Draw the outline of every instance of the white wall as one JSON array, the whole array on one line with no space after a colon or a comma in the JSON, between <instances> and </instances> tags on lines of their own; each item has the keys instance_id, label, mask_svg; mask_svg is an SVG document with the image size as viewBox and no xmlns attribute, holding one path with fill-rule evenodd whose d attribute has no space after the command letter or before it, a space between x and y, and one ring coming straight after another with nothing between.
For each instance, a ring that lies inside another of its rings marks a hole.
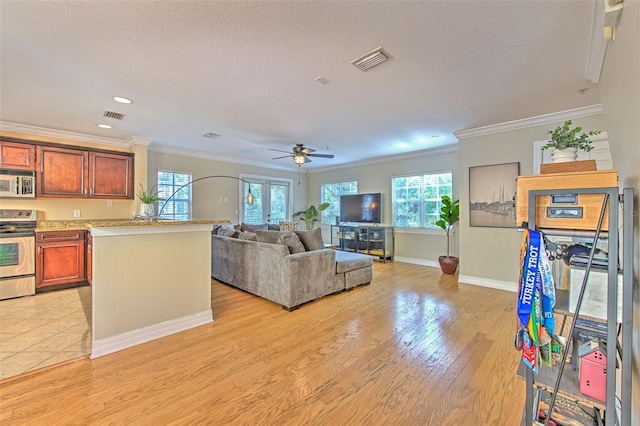
<instances>
[{"instance_id":1,"label":"white wall","mask_svg":"<svg viewBox=\"0 0 640 426\"><path fill-rule=\"evenodd\" d=\"M619 182L621 187L633 187L636 195L634 218L635 230L634 241L635 253L634 260L635 296L634 300L633 355L634 363L633 370L632 401L633 399L632 418L640 419L640 289L639 285L640 255L640 219L638 213L638 205L640 189L640 1L625 1L622 16L615 40L610 42L607 47L606 58L602 71L600 90L605 113L605 120L609 136L614 168L619 170Z\"/></svg>"},{"instance_id":2,"label":"white wall","mask_svg":"<svg viewBox=\"0 0 640 426\"><path fill-rule=\"evenodd\" d=\"M242 173L247 174L291 179L293 183L293 212L306 209L307 195L307 174L253 166L218 161L208 158L180 155L153 151L151 147L148 152L147 174L147 180L150 186L157 184L157 171L162 170L190 173L194 179L212 175L223 175L237 177ZM211 178L192 184L193 197L192 210L193 208L192 219L226 219L235 224L239 222L237 211L239 210L239 181L234 179L218 178ZM219 201L222 196L223 202ZM225 197L228 201L224 201Z\"/></svg>"},{"instance_id":3,"label":"white wall","mask_svg":"<svg viewBox=\"0 0 640 426\"><path fill-rule=\"evenodd\" d=\"M459 180L457 151L455 147L445 152L437 149L430 153L423 153L405 157L400 160L392 160L357 164L346 167L311 173L309 180L309 204L318 204L321 199L320 187L325 184L352 181L358 181L358 193L378 192L382 193L382 225L392 226L391 195L391 178L395 176L411 174L445 171L453 171L453 196L458 197ZM443 230L428 231L428 232L396 228L395 233L395 256L417 263L437 265L438 256L446 254L446 237ZM452 239L451 255L458 255L458 233L454 231ZM329 232L325 229L322 236L328 242Z\"/></svg>"},{"instance_id":4,"label":"white wall","mask_svg":"<svg viewBox=\"0 0 640 426\"><path fill-rule=\"evenodd\" d=\"M490 228L469 226L469 167L516 162L520 162L520 175L529 175L533 173L533 142L547 139L547 131L563 124L563 120L553 123L461 139L459 144L460 194L461 213L460 228L460 255L461 259L460 274L478 279L498 282L502 285L511 287L514 291L517 287L519 255L519 250L522 234L515 228ZM606 130L603 115L573 119L573 126L582 126L585 132L592 130Z\"/></svg>"}]
</instances>

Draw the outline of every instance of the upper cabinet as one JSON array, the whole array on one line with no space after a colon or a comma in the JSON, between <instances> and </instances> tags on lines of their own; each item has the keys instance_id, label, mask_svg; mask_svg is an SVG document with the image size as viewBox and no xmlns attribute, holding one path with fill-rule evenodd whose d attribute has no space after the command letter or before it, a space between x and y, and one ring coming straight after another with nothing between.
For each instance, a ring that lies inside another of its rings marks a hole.
<instances>
[{"instance_id":1,"label":"upper cabinet","mask_svg":"<svg viewBox=\"0 0 640 426\"><path fill-rule=\"evenodd\" d=\"M4 141L0 141L0 168L18 170L35 170L36 149L34 145L28 144L16 143Z\"/></svg>"},{"instance_id":2,"label":"upper cabinet","mask_svg":"<svg viewBox=\"0 0 640 426\"><path fill-rule=\"evenodd\" d=\"M53 146L37 145L36 150L37 165L36 170L37 174L36 197L80 198L133 199L133 190L134 158L132 154L86 150Z\"/></svg>"},{"instance_id":3,"label":"upper cabinet","mask_svg":"<svg viewBox=\"0 0 640 426\"><path fill-rule=\"evenodd\" d=\"M36 197L89 197L88 176L89 155L88 151L44 146L37 146L37 174Z\"/></svg>"},{"instance_id":4,"label":"upper cabinet","mask_svg":"<svg viewBox=\"0 0 640 426\"><path fill-rule=\"evenodd\" d=\"M120 198L133 199L133 157L129 155L97 152L89 152L89 183L90 187L89 192L89 196L93 198Z\"/></svg>"}]
</instances>

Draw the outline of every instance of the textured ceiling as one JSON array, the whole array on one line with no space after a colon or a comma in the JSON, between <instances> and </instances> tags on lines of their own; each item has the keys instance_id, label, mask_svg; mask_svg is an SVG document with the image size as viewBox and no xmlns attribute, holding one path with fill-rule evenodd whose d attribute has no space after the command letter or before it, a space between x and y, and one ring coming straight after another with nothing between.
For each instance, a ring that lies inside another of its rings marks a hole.
<instances>
[{"instance_id":1,"label":"textured ceiling","mask_svg":"<svg viewBox=\"0 0 640 426\"><path fill-rule=\"evenodd\" d=\"M457 143L451 132L600 103L598 87L586 79L594 1L476 1L286 2L150 1L30 2L0 1L1 59L0 118L2 122L55 129L124 140L133 135L153 140L151 147L172 148L293 168L292 159L271 160L279 154L268 149L288 150L298 142L324 153L335 153L335 159L315 159L303 168L332 166L379 157L413 152ZM364 73L350 62L381 45L393 59ZM122 121L101 117L105 110L126 114ZM115 94L135 100L131 105L120 105L111 99ZM98 129L99 122L113 125L113 130ZM201 136L209 132L222 135L212 140ZM324 85L314 80L320 75L331 83Z\"/></svg>"}]
</instances>

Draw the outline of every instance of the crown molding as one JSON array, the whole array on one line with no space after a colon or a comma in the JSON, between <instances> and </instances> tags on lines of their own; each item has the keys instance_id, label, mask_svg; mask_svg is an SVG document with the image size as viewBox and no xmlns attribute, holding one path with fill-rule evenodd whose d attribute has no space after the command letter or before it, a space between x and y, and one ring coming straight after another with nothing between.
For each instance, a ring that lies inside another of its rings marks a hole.
<instances>
[{"instance_id":1,"label":"crown molding","mask_svg":"<svg viewBox=\"0 0 640 426\"><path fill-rule=\"evenodd\" d=\"M529 118L517 120L455 132L452 133L458 140L494 134L502 132L524 129L541 125L546 125L565 121L565 120L581 118L603 114L604 110L602 104L587 106L559 112L551 113Z\"/></svg>"},{"instance_id":2,"label":"crown molding","mask_svg":"<svg viewBox=\"0 0 640 426\"><path fill-rule=\"evenodd\" d=\"M378 157L371 159L362 160L340 165L323 167L307 170L308 173L320 173L362 166L372 165L394 161L398 161L438 155L457 152L459 148L457 143L441 147L407 153L386 156Z\"/></svg>"},{"instance_id":3,"label":"crown molding","mask_svg":"<svg viewBox=\"0 0 640 426\"><path fill-rule=\"evenodd\" d=\"M588 57L585 72L585 78L596 84L599 83L608 43L603 36L603 24L605 17L605 6L603 0L596 0L594 3L594 9L592 17L592 22Z\"/></svg>"},{"instance_id":4,"label":"crown molding","mask_svg":"<svg viewBox=\"0 0 640 426\"><path fill-rule=\"evenodd\" d=\"M154 141L151 139L144 138L137 136L130 136L126 141L126 142L130 148L136 145L147 146L148 146Z\"/></svg>"},{"instance_id":5,"label":"crown molding","mask_svg":"<svg viewBox=\"0 0 640 426\"><path fill-rule=\"evenodd\" d=\"M150 151L166 154L178 155L183 156L202 159L209 160L259 167L263 168L296 172L296 169L292 169L291 167L271 165L261 162L230 157L189 150L157 145L152 145L147 149Z\"/></svg>"},{"instance_id":6,"label":"crown molding","mask_svg":"<svg viewBox=\"0 0 640 426\"><path fill-rule=\"evenodd\" d=\"M128 142L119 139L102 137L98 136L83 134L60 130L51 129L7 122L0 122L0 129L7 131L27 134L35 136L50 137L72 141L90 143L122 147L129 147Z\"/></svg>"}]
</instances>

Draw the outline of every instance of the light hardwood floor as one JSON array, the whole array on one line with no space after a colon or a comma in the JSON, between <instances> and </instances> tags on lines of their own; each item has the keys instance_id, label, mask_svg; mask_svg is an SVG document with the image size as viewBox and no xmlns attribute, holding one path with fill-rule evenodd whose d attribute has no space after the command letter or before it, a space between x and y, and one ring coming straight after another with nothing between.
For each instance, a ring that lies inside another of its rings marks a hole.
<instances>
[{"instance_id":1,"label":"light hardwood floor","mask_svg":"<svg viewBox=\"0 0 640 426\"><path fill-rule=\"evenodd\" d=\"M212 280L213 323L91 361L87 359L0 382L0 422L4 425L110 424L179 425L183 424L248 425L518 425L524 401L525 382L515 377L519 355L513 348L515 294L457 283L457 277L442 275L439 269L396 262L374 264L373 284L317 300L289 313L277 305Z\"/></svg>"}]
</instances>

